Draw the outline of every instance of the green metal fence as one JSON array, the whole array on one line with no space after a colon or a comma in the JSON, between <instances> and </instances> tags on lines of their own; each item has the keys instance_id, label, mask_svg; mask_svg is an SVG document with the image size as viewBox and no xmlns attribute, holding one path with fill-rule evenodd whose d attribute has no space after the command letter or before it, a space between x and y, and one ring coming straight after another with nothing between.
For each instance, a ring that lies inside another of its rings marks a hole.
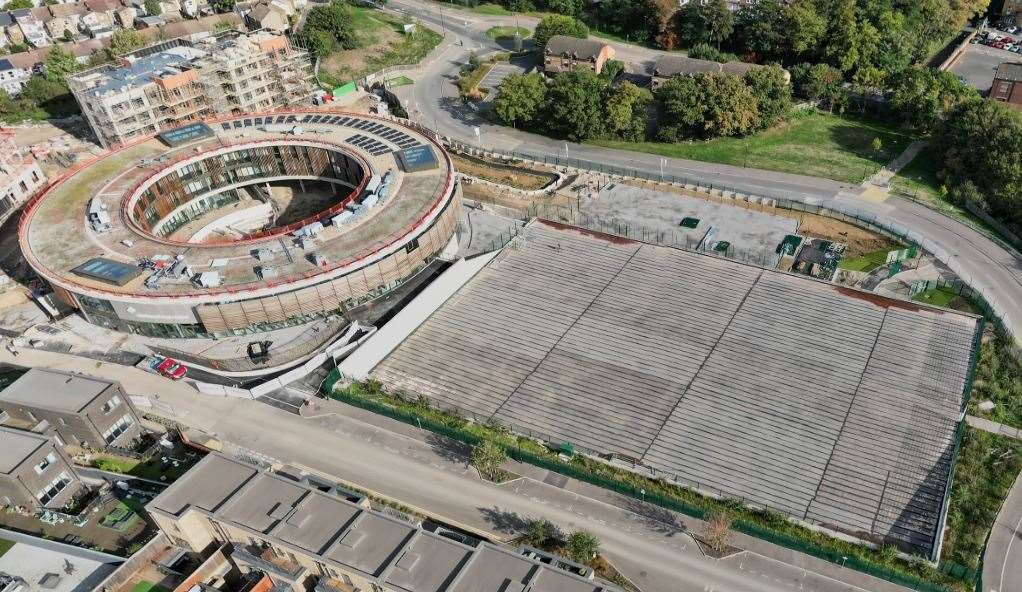
<instances>
[{"instance_id":1,"label":"green metal fence","mask_svg":"<svg viewBox=\"0 0 1022 592\"><path fill-rule=\"evenodd\" d=\"M912 574L892 569L881 564L852 555L846 555L836 549L823 546L745 519L738 519L731 525L734 530L759 539L880 578L921 592L951 592L952 588L926 580ZM516 447L506 447L507 454L514 460L549 470L568 477L699 519L705 519L711 511L711 504L697 505L680 498L647 491L628 482L592 472L584 467L552 457L544 456ZM484 438L469 431L443 424L429 417L393 407L379 401L342 391L334 392L333 387L341 378L336 368L324 382L325 392L334 399L447 437L453 440L472 446L479 444ZM973 582L977 575L965 567L956 565L942 571L955 578L967 582Z\"/></svg>"}]
</instances>

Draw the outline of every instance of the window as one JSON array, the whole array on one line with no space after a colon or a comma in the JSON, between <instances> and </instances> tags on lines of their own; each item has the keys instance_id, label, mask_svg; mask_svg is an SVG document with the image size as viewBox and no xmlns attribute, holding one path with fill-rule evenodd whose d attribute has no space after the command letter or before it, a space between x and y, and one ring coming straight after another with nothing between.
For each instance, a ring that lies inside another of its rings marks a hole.
<instances>
[{"instance_id":1,"label":"window","mask_svg":"<svg viewBox=\"0 0 1022 592\"><path fill-rule=\"evenodd\" d=\"M129 428L133 423L130 414L125 414L114 424L103 433L104 440L109 444L115 440Z\"/></svg>"},{"instance_id":2,"label":"window","mask_svg":"<svg viewBox=\"0 0 1022 592\"><path fill-rule=\"evenodd\" d=\"M121 405L121 401L120 397L116 395L113 397L102 406L101 410L103 414L108 414L114 410Z\"/></svg>"},{"instance_id":3,"label":"window","mask_svg":"<svg viewBox=\"0 0 1022 592\"><path fill-rule=\"evenodd\" d=\"M49 484L38 492L36 496L40 501L44 505L48 503L67 487L71 483L71 479L66 472L62 472Z\"/></svg>"},{"instance_id":4,"label":"window","mask_svg":"<svg viewBox=\"0 0 1022 592\"><path fill-rule=\"evenodd\" d=\"M55 454L51 452L39 463L34 467L37 474L42 474L50 465L54 463L56 459Z\"/></svg>"}]
</instances>

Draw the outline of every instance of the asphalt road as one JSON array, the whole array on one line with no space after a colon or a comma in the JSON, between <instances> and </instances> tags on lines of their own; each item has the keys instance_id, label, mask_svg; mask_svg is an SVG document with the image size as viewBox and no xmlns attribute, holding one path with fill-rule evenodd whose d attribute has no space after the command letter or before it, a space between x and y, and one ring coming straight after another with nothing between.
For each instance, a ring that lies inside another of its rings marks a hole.
<instances>
[{"instance_id":1,"label":"asphalt road","mask_svg":"<svg viewBox=\"0 0 1022 592\"><path fill-rule=\"evenodd\" d=\"M419 430L329 401L318 401L318 411L337 410L341 412L306 418L254 401L200 395L182 382L173 382L131 367L93 361L59 353L22 349L17 359L0 349L0 361L77 371L120 381L129 395L157 398L158 414L205 431L250 452L286 463L301 465L436 514L456 526L488 533L497 538L508 538L531 519L546 518L567 531L584 528L600 537L606 557L645 592L791 592L805 590L824 592L895 592L903 589L850 570L753 540L754 544L775 549L790 560L786 564L747 550L720 561L705 557L683 527L697 528L693 521L633 500L625 509L565 489L566 479L555 475L542 481L522 478L499 486L481 480L449 442ZM393 423L398 429L384 429L370 423ZM838 581L835 577L862 584L858 587Z\"/></svg>"}]
</instances>

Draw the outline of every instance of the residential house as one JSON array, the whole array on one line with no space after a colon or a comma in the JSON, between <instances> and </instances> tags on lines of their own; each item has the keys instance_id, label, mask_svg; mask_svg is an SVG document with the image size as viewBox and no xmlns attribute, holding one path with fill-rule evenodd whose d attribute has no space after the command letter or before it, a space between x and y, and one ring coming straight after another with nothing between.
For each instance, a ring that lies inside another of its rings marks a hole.
<instances>
[{"instance_id":1,"label":"residential house","mask_svg":"<svg viewBox=\"0 0 1022 592\"><path fill-rule=\"evenodd\" d=\"M181 8L179 0L161 0L159 3L161 11L161 15L167 20L172 20L178 18L181 13Z\"/></svg>"},{"instance_id":2,"label":"residential house","mask_svg":"<svg viewBox=\"0 0 1022 592\"><path fill-rule=\"evenodd\" d=\"M49 20L45 21L44 26L50 38L56 40L72 40L76 32L78 31L77 22L73 23L68 19L64 17L51 17Z\"/></svg>"},{"instance_id":3,"label":"residential house","mask_svg":"<svg viewBox=\"0 0 1022 592\"><path fill-rule=\"evenodd\" d=\"M0 60L0 87L7 92L9 96L15 97L19 95L21 91L32 75L30 70L28 70L14 66L9 59L4 58Z\"/></svg>"},{"instance_id":4,"label":"residential house","mask_svg":"<svg viewBox=\"0 0 1022 592\"><path fill-rule=\"evenodd\" d=\"M50 38L47 34L45 27L42 21L32 15L29 14L19 18L16 14L15 19L22 33L25 40L34 47L45 47L51 44Z\"/></svg>"},{"instance_id":5,"label":"residential house","mask_svg":"<svg viewBox=\"0 0 1022 592\"><path fill-rule=\"evenodd\" d=\"M615 54L614 49L609 45L600 41L589 39L581 39L557 34L549 39L544 50L544 70L549 73L559 73L569 71L577 67L588 68L596 73L600 73L606 61L613 58Z\"/></svg>"},{"instance_id":6,"label":"residential house","mask_svg":"<svg viewBox=\"0 0 1022 592\"><path fill-rule=\"evenodd\" d=\"M290 26L288 15L277 3L261 2L245 15L246 25L251 29L263 29L280 33L286 31Z\"/></svg>"},{"instance_id":7,"label":"residential house","mask_svg":"<svg viewBox=\"0 0 1022 592\"><path fill-rule=\"evenodd\" d=\"M12 43L7 34L7 29L14 25L14 21L8 11L0 11L0 47L5 47L10 43Z\"/></svg>"},{"instance_id":8,"label":"residential house","mask_svg":"<svg viewBox=\"0 0 1022 592\"><path fill-rule=\"evenodd\" d=\"M1022 62L1000 63L996 70L988 98L1006 103L1009 107L1022 111Z\"/></svg>"},{"instance_id":9,"label":"residential house","mask_svg":"<svg viewBox=\"0 0 1022 592\"><path fill-rule=\"evenodd\" d=\"M188 18L194 19L200 17L200 6L197 0L181 0L181 14Z\"/></svg>"},{"instance_id":10,"label":"residential house","mask_svg":"<svg viewBox=\"0 0 1022 592\"><path fill-rule=\"evenodd\" d=\"M61 509L86 489L70 461L52 439L39 434L0 426L0 506L31 511L42 509Z\"/></svg>"},{"instance_id":11,"label":"residential house","mask_svg":"<svg viewBox=\"0 0 1022 592\"><path fill-rule=\"evenodd\" d=\"M123 28L132 29L135 27L135 20L138 14L136 9L132 7L125 7L115 11L115 18L116 24Z\"/></svg>"},{"instance_id":12,"label":"residential house","mask_svg":"<svg viewBox=\"0 0 1022 592\"><path fill-rule=\"evenodd\" d=\"M10 44L24 44L26 40L18 24L13 22L4 28L5 37L6 37Z\"/></svg>"},{"instance_id":13,"label":"residential house","mask_svg":"<svg viewBox=\"0 0 1022 592\"><path fill-rule=\"evenodd\" d=\"M0 411L4 411L14 421L37 430L47 426L55 430L59 444L80 446L100 450L112 445L125 447L141 433L139 419L128 397L118 383L61 371L32 368L0 392Z\"/></svg>"},{"instance_id":14,"label":"residential house","mask_svg":"<svg viewBox=\"0 0 1022 592\"><path fill-rule=\"evenodd\" d=\"M651 80L651 88L655 90L668 80L678 76L694 76L698 74L709 74L726 73L741 77L750 71L766 67L761 65L734 61L723 63L707 60L697 59L676 55L663 55L655 63ZM790 74L785 70L785 80L790 83Z\"/></svg>"},{"instance_id":15,"label":"residential house","mask_svg":"<svg viewBox=\"0 0 1022 592\"><path fill-rule=\"evenodd\" d=\"M431 531L393 512L384 513L367 508L363 498L261 470L248 464L214 453L208 455L147 505L150 516L171 542L195 553L207 548L222 548L241 572L262 572L273 581L273 591L351 592L357 590L381 592L457 592L510 591L619 592L617 587L596 579L592 569L529 547L515 548L479 541L442 529Z\"/></svg>"}]
</instances>

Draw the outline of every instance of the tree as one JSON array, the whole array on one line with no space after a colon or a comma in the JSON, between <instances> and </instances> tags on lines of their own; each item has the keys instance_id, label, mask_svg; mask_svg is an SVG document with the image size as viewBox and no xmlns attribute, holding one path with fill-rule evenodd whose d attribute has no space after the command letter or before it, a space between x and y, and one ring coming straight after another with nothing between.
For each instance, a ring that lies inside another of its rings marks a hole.
<instances>
[{"instance_id":1,"label":"tree","mask_svg":"<svg viewBox=\"0 0 1022 592\"><path fill-rule=\"evenodd\" d=\"M535 547L544 547L550 540L560 538L560 534L556 526L546 519L539 519L530 521L525 532L520 539L525 544Z\"/></svg>"},{"instance_id":2,"label":"tree","mask_svg":"<svg viewBox=\"0 0 1022 592\"><path fill-rule=\"evenodd\" d=\"M980 96L974 88L963 83L952 73L938 71L928 68L910 68L892 80L891 88L890 105L900 120L919 130L927 132L936 129L945 115L959 105L965 102L974 100Z\"/></svg>"},{"instance_id":3,"label":"tree","mask_svg":"<svg viewBox=\"0 0 1022 592\"><path fill-rule=\"evenodd\" d=\"M507 454L503 447L490 440L486 440L473 448L470 463L486 478L492 479L500 474L500 468L507 459Z\"/></svg>"},{"instance_id":4,"label":"tree","mask_svg":"<svg viewBox=\"0 0 1022 592\"><path fill-rule=\"evenodd\" d=\"M784 28L790 57L803 56L816 52L827 31L827 22L824 17L817 12L813 0L794 0L784 11Z\"/></svg>"},{"instance_id":5,"label":"tree","mask_svg":"<svg viewBox=\"0 0 1022 592\"><path fill-rule=\"evenodd\" d=\"M796 66L792 69L792 77L796 94L803 98L814 101L820 100L832 104L842 92L841 86L843 81L842 74L838 69L826 64L811 64L804 63Z\"/></svg>"},{"instance_id":6,"label":"tree","mask_svg":"<svg viewBox=\"0 0 1022 592\"><path fill-rule=\"evenodd\" d=\"M354 13L350 5L342 0L332 0L328 5L315 7L308 13L304 27L300 35L300 42L321 58L337 48L344 49L355 49L358 45L358 39L354 24Z\"/></svg>"},{"instance_id":7,"label":"tree","mask_svg":"<svg viewBox=\"0 0 1022 592\"><path fill-rule=\"evenodd\" d=\"M673 143L698 135L704 119L704 107L702 101L702 89L695 77L687 76L681 76L670 79L657 89L654 95L659 105L661 115L658 136L661 141Z\"/></svg>"},{"instance_id":8,"label":"tree","mask_svg":"<svg viewBox=\"0 0 1022 592\"><path fill-rule=\"evenodd\" d=\"M145 0L143 5L148 15L160 15L162 12L162 8L158 0Z\"/></svg>"},{"instance_id":9,"label":"tree","mask_svg":"<svg viewBox=\"0 0 1022 592\"><path fill-rule=\"evenodd\" d=\"M1022 157L1022 113L1014 111L999 102L978 99L961 103L949 112L933 138L933 150L943 167L943 174L948 181L953 196L965 195L973 199L981 196L989 213L1001 221L1013 226L1022 227Z\"/></svg>"},{"instance_id":10,"label":"tree","mask_svg":"<svg viewBox=\"0 0 1022 592\"><path fill-rule=\"evenodd\" d=\"M574 17L581 16L585 3L580 0L546 0L546 7L548 11L562 15Z\"/></svg>"},{"instance_id":11,"label":"tree","mask_svg":"<svg viewBox=\"0 0 1022 592\"><path fill-rule=\"evenodd\" d=\"M556 35L562 35L584 39L588 37L589 33L588 27L580 21L570 16L554 15L542 18L535 30L533 37L535 45L540 48L544 47L549 39Z\"/></svg>"},{"instance_id":12,"label":"tree","mask_svg":"<svg viewBox=\"0 0 1022 592\"><path fill-rule=\"evenodd\" d=\"M211 0L210 5L213 9L215 13L221 14L231 12L234 10L238 0Z\"/></svg>"},{"instance_id":13,"label":"tree","mask_svg":"<svg viewBox=\"0 0 1022 592\"><path fill-rule=\"evenodd\" d=\"M59 46L55 46L47 57L44 63L45 78L52 82L58 83L66 88L66 81L68 77L81 69L81 65L77 61L74 55Z\"/></svg>"},{"instance_id":14,"label":"tree","mask_svg":"<svg viewBox=\"0 0 1022 592\"><path fill-rule=\"evenodd\" d=\"M759 116L759 127L763 129L769 128L788 115L792 105L792 95L787 73L777 65L750 70L744 77L745 82L756 99Z\"/></svg>"},{"instance_id":15,"label":"tree","mask_svg":"<svg viewBox=\"0 0 1022 592\"><path fill-rule=\"evenodd\" d=\"M734 16L726 0L689 0L679 11L679 17L680 33L683 43L690 45L701 43L713 44L719 49L722 42L730 36L734 29Z\"/></svg>"},{"instance_id":16,"label":"tree","mask_svg":"<svg viewBox=\"0 0 1022 592\"><path fill-rule=\"evenodd\" d=\"M141 34L137 30L131 29L117 29L111 37L110 51L115 55L121 55L136 50L144 45L144 40Z\"/></svg>"},{"instance_id":17,"label":"tree","mask_svg":"<svg viewBox=\"0 0 1022 592\"><path fill-rule=\"evenodd\" d=\"M11 0L4 6L4 10L9 11L30 8L34 8L34 3L30 0Z\"/></svg>"},{"instance_id":18,"label":"tree","mask_svg":"<svg viewBox=\"0 0 1022 592\"><path fill-rule=\"evenodd\" d=\"M630 82L626 82L618 86L607 88L605 101L606 123L606 133L620 139L631 141L640 141L646 138L647 110L651 97L648 90L640 88Z\"/></svg>"},{"instance_id":19,"label":"tree","mask_svg":"<svg viewBox=\"0 0 1022 592\"><path fill-rule=\"evenodd\" d=\"M654 0L604 0L592 4L592 17L602 30L618 35L633 41L647 41L656 34L657 24L653 22L657 17L653 14L663 9L657 7ZM672 14L677 5L675 4L667 18Z\"/></svg>"},{"instance_id":20,"label":"tree","mask_svg":"<svg viewBox=\"0 0 1022 592\"><path fill-rule=\"evenodd\" d=\"M670 50L675 48L679 45L678 24L676 18L678 5L676 0L648 0L650 4L650 16L648 23L651 29L651 35L656 45L661 48Z\"/></svg>"},{"instance_id":21,"label":"tree","mask_svg":"<svg viewBox=\"0 0 1022 592\"><path fill-rule=\"evenodd\" d=\"M874 137L871 143L871 147L873 151L876 158L879 159L880 156L883 149L883 140L879 137Z\"/></svg>"},{"instance_id":22,"label":"tree","mask_svg":"<svg viewBox=\"0 0 1022 592\"><path fill-rule=\"evenodd\" d=\"M549 129L554 135L574 141L582 141L600 136L604 133L605 127L602 99L606 82L589 69L579 67L569 72L558 75L548 91L546 112L549 116Z\"/></svg>"},{"instance_id":23,"label":"tree","mask_svg":"<svg viewBox=\"0 0 1022 592\"><path fill-rule=\"evenodd\" d=\"M784 6L780 0L759 0L745 6L737 13L735 30L741 46L761 57L772 58L777 58L783 55L786 50L787 25Z\"/></svg>"},{"instance_id":24,"label":"tree","mask_svg":"<svg viewBox=\"0 0 1022 592\"><path fill-rule=\"evenodd\" d=\"M65 29L62 35L63 41L68 42L74 42L74 33L69 29Z\"/></svg>"},{"instance_id":25,"label":"tree","mask_svg":"<svg viewBox=\"0 0 1022 592\"><path fill-rule=\"evenodd\" d=\"M613 82L625 70L625 66L623 62L618 60L610 59L605 62L600 74L603 78L609 82Z\"/></svg>"},{"instance_id":26,"label":"tree","mask_svg":"<svg viewBox=\"0 0 1022 592\"><path fill-rule=\"evenodd\" d=\"M730 545L731 529L733 519L730 513L724 510L720 510L713 513L709 516L703 528L702 535L704 543L717 553L722 553L727 550Z\"/></svg>"},{"instance_id":27,"label":"tree","mask_svg":"<svg viewBox=\"0 0 1022 592\"><path fill-rule=\"evenodd\" d=\"M547 86L544 77L537 72L527 74L513 74L504 79L499 86L499 93L494 101L493 107L495 115L502 124L520 127L530 127L535 121L546 100Z\"/></svg>"},{"instance_id":28,"label":"tree","mask_svg":"<svg viewBox=\"0 0 1022 592\"><path fill-rule=\"evenodd\" d=\"M829 17L830 27L824 49L824 54L832 65L844 72L850 71L857 65L859 58L858 42L859 32L859 25L856 19L856 9L855 0L838 0L839 4L834 14Z\"/></svg>"},{"instance_id":29,"label":"tree","mask_svg":"<svg viewBox=\"0 0 1022 592\"><path fill-rule=\"evenodd\" d=\"M729 74L699 75L704 86L704 114L703 137L740 136L753 132L759 125L759 114L756 97L742 79Z\"/></svg>"},{"instance_id":30,"label":"tree","mask_svg":"<svg viewBox=\"0 0 1022 592\"><path fill-rule=\"evenodd\" d=\"M600 541L596 536L584 530L574 532L569 535L566 544L566 551L570 559L583 564L589 564L599 555L600 547Z\"/></svg>"}]
</instances>

